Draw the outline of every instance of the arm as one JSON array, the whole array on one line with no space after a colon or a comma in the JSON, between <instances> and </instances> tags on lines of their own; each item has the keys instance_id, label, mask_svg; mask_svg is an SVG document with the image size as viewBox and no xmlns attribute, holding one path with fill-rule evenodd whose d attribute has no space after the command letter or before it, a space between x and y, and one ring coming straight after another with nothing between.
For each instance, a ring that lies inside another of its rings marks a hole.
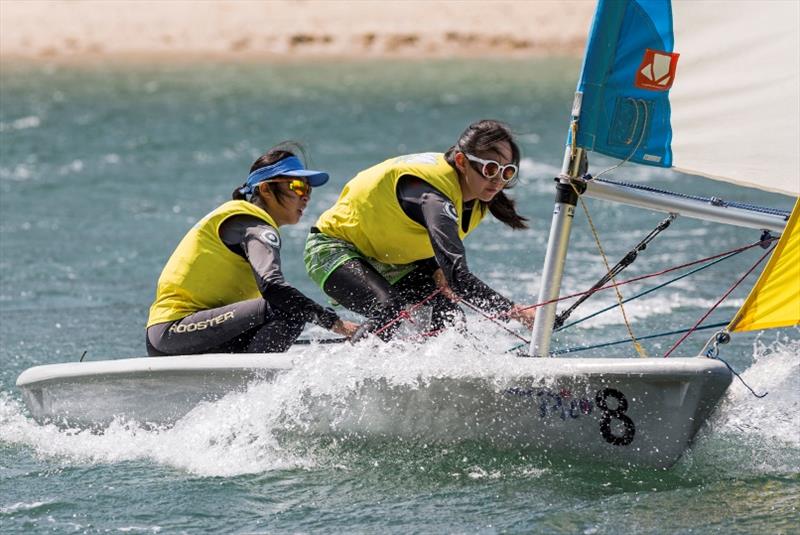
<instances>
[{"instance_id":1,"label":"arm","mask_svg":"<svg viewBox=\"0 0 800 535\"><path fill-rule=\"evenodd\" d=\"M297 321L312 322L334 332L349 336L352 324L348 322L343 322L332 309L324 308L293 287L284 279L281 268L280 251L280 240L277 230L259 219L251 216L240 216L236 215L225 221L220 228L220 236L224 243L235 253L244 257L250 264L260 292L271 306L282 311L289 317Z\"/></svg>"},{"instance_id":2,"label":"arm","mask_svg":"<svg viewBox=\"0 0 800 535\"><path fill-rule=\"evenodd\" d=\"M448 286L458 295L484 310L495 312L508 312L512 310L513 303L495 291L469 271L464 248L458 233L458 224L451 214L455 213L452 202L443 194L422 180L410 176L400 178L397 194L404 212L413 220L425 227L430 238L436 261Z\"/></svg>"}]
</instances>

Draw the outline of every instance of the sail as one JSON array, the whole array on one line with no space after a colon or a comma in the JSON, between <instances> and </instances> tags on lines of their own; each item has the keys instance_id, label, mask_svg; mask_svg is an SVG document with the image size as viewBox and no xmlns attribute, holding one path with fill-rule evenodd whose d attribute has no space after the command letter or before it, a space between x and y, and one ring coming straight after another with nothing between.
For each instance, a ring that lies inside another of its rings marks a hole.
<instances>
[{"instance_id":1,"label":"sail","mask_svg":"<svg viewBox=\"0 0 800 535\"><path fill-rule=\"evenodd\" d=\"M798 199L784 231L768 263L744 304L729 325L727 330L735 332L800 325L800 199Z\"/></svg>"},{"instance_id":2,"label":"sail","mask_svg":"<svg viewBox=\"0 0 800 535\"><path fill-rule=\"evenodd\" d=\"M731 2L708 0L677 1L659 0L599 0L588 42L573 114L578 116L576 145L614 157L648 165L670 167L688 173L795 196L800 196L800 19L800 2L793 0L742 0Z\"/></svg>"}]
</instances>

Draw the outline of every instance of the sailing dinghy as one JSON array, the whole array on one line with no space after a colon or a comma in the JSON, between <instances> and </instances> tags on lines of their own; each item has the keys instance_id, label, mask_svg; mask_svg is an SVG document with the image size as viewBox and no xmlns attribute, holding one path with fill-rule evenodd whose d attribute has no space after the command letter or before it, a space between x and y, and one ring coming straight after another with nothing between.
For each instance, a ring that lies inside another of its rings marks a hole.
<instances>
[{"instance_id":1,"label":"sailing dinghy","mask_svg":"<svg viewBox=\"0 0 800 535\"><path fill-rule=\"evenodd\" d=\"M538 303L542 304L536 318L528 359L501 353L488 359L480 375L442 373L409 386L379 376L359 381L335 402L309 400L304 432L447 443L473 440L499 447L533 449L622 464L668 467L678 459L729 387L733 375L721 361L700 356L649 359L622 352L610 358L558 358L550 356L550 343L578 193L664 212L783 233L750 297L728 327L729 331L797 325L800 320L800 236L797 204L789 222L783 213L755 210L751 207L661 192L587 177L581 171L588 151L599 152L630 163L660 166L798 197L800 186L798 123L798 21L800 3L770 1L738 2L641 0L600 0L594 18L574 104L562 172L560 176ZM200 404L258 384L273 385L297 366L298 360L330 348L298 345L286 354L240 355L204 355L126 359L45 365L27 369L16 380L29 411L37 421L100 427L116 418L154 425L171 425Z\"/></svg>"}]
</instances>

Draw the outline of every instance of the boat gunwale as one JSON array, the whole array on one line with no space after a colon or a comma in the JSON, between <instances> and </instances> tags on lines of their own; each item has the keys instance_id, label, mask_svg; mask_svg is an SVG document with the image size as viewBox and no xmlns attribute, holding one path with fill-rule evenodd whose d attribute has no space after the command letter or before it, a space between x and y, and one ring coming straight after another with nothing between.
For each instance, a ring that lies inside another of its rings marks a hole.
<instances>
[{"instance_id":1,"label":"boat gunwale","mask_svg":"<svg viewBox=\"0 0 800 535\"><path fill-rule=\"evenodd\" d=\"M274 354L232 355L228 354L188 355L172 357L144 357L99 361L47 364L28 368L19 375L16 382L17 388L33 388L64 380L89 381L98 378L144 377L161 373L168 373L172 376L230 372L235 373L252 371L256 380L259 372L276 371L280 372L292 370L293 359L291 354ZM585 376L612 380L622 378L682 379L723 375L732 377L730 370L719 360L697 357L678 357L669 359L607 358L529 358L519 357L514 360L513 369L500 370L488 367L481 370L483 375L461 375L460 378L479 379L505 379L517 381L536 379ZM437 378L431 374L430 379Z\"/></svg>"}]
</instances>

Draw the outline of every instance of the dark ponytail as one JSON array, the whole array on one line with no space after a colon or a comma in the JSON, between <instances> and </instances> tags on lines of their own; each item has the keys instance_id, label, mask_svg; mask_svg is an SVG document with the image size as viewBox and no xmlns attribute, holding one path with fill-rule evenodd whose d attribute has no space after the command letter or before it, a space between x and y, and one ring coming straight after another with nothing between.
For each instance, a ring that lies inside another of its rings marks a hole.
<instances>
[{"instance_id":1,"label":"dark ponytail","mask_svg":"<svg viewBox=\"0 0 800 535\"><path fill-rule=\"evenodd\" d=\"M520 151L508 126L501 122L494 120L481 120L468 126L459 138L458 142L445 153L445 159L455 169L455 152L475 153L489 150L499 143L504 141L509 143L512 151L512 162L519 167ZM515 201L506 195L506 191L514 187L518 179L516 176L512 181L505 185L503 190L496 194L492 200L488 202L480 201L481 209L488 209L495 218L513 229L526 229L528 219L516 212Z\"/></svg>"},{"instance_id":2,"label":"dark ponytail","mask_svg":"<svg viewBox=\"0 0 800 535\"><path fill-rule=\"evenodd\" d=\"M481 206L487 206L491 214L497 219L513 229L526 229L530 227L527 224L528 219L516 212L515 201L504 193L504 190L495 195L493 199L487 203L481 201Z\"/></svg>"},{"instance_id":3,"label":"dark ponytail","mask_svg":"<svg viewBox=\"0 0 800 535\"><path fill-rule=\"evenodd\" d=\"M293 141L283 141L263 154L252 164L248 174L252 173L258 169L271 165L285 158L295 156L305 160L305 151L300 143ZM284 196L289 195L275 183L267 182L268 187L275 196L279 203ZM233 190L231 197L234 200L247 200L246 195L240 191L244 185ZM257 195L252 198L257 198Z\"/></svg>"},{"instance_id":4,"label":"dark ponytail","mask_svg":"<svg viewBox=\"0 0 800 535\"><path fill-rule=\"evenodd\" d=\"M246 195L240 191L243 186L239 186L233 191L231 196L232 200L246 200Z\"/></svg>"}]
</instances>

